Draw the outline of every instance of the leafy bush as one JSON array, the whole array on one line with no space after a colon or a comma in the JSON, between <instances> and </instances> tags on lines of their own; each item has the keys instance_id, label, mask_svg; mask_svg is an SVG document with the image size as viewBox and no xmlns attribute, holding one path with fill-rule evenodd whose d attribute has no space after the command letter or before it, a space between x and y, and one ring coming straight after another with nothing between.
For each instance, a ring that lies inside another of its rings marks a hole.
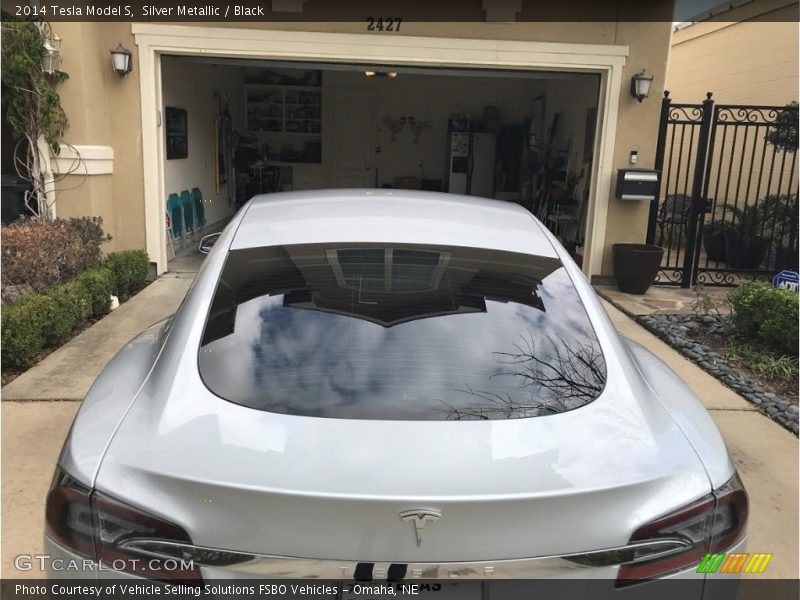
<instances>
[{"instance_id":1,"label":"leafy bush","mask_svg":"<svg viewBox=\"0 0 800 600\"><path fill-rule=\"evenodd\" d=\"M788 290L775 288L765 282L756 282L741 285L731 292L730 299L733 312L734 323L741 334L758 340L775 351L788 356L798 356L798 319L800 302L796 293Z\"/></svg>"},{"instance_id":2,"label":"leafy bush","mask_svg":"<svg viewBox=\"0 0 800 600\"><path fill-rule=\"evenodd\" d=\"M100 247L102 243L111 238L103 233L101 217L88 217L79 219L47 221L33 218L23 219L2 228L2 298L4 302L13 301L30 292L42 292L54 285L68 281L82 271L99 263L101 258Z\"/></svg>"},{"instance_id":3,"label":"leafy bush","mask_svg":"<svg viewBox=\"0 0 800 600\"><path fill-rule=\"evenodd\" d=\"M794 101L785 106L782 111L779 112L774 125L768 132L766 136L766 141L780 150L790 153L795 153L798 148L798 102Z\"/></svg>"},{"instance_id":4,"label":"leafy bush","mask_svg":"<svg viewBox=\"0 0 800 600\"><path fill-rule=\"evenodd\" d=\"M96 317L102 316L110 310L111 302L111 296L114 292L115 279L112 271L107 268L101 267L89 269L81 273L75 280L76 284L82 286L90 300L91 310L91 316Z\"/></svg>"},{"instance_id":5,"label":"leafy bush","mask_svg":"<svg viewBox=\"0 0 800 600\"><path fill-rule=\"evenodd\" d=\"M140 249L110 253L103 262L103 266L112 272L114 294L122 298L126 298L146 281L149 263L149 258L146 252Z\"/></svg>"},{"instance_id":6,"label":"leafy bush","mask_svg":"<svg viewBox=\"0 0 800 600\"><path fill-rule=\"evenodd\" d=\"M69 227L76 233L81 240L82 246L81 261L80 270L82 271L98 264L102 257L101 247L102 243L111 240L111 236L103 232L103 221L101 217L82 217L80 218L69 218L68 223Z\"/></svg>"}]
</instances>

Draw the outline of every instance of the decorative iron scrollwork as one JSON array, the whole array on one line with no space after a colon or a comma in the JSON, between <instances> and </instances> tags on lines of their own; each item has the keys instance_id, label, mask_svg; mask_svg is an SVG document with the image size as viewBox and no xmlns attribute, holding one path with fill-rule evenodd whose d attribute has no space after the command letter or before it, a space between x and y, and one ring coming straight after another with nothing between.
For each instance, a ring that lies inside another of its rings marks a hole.
<instances>
[{"instance_id":1,"label":"decorative iron scrollwork","mask_svg":"<svg viewBox=\"0 0 800 600\"><path fill-rule=\"evenodd\" d=\"M748 282L760 280L768 280L770 276L769 272L725 270L724 269L714 270L701 268L697 270L696 281L697 284L717 286L732 287Z\"/></svg>"},{"instance_id":2,"label":"decorative iron scrollwork","mask_svg":"<svg viewBox=\"0 0 800 600\"><path fill-rule=\"evenodd\" d=\"M716 121L722 123L738 123L772 125L776 121L780 113L784 110L793 110L790 108L780 108L772 106L741 106L719 105L717 108Z\"/></svg>"},{"instance_id":3,"label":"decorative iron scrollwork","mask_svg":"<svg viewBox=\"0 0 800 600\"><path fill-rule=\"evenodd\" d=\"M673 123L698 123L701 121L703 112L702 105L684 104L671 104L669 112L669 121Z\"/></svg>"},{"instance_id":4,"label":"decorative iron scrollwork","mask_svg":"<svg viewBox=\"0 0 800 600\"><path fill-rule=\"evenodd\" d=\"M661 268L658 273L654 283L658 285L680 285L683 279L683 270L679 269Z\"/></svg>"}]
</instances>

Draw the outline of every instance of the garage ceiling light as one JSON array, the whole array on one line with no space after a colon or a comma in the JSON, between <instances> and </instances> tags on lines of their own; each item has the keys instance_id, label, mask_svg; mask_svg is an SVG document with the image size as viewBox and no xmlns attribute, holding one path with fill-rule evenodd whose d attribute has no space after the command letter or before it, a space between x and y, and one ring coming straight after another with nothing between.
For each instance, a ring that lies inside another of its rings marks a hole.
<instances>
[{"instance_id":1,"label":"garage ceiling light","mask_svg":"<svg viewBox=\"0 0 800 600\"><path fill-rule=\"evenodd\" d=\"M395 79L399 73L395 72L391 72L371 70L365 70L364 73L366 77L387 77L391 79Z\"/></svg>"}]
</instances>

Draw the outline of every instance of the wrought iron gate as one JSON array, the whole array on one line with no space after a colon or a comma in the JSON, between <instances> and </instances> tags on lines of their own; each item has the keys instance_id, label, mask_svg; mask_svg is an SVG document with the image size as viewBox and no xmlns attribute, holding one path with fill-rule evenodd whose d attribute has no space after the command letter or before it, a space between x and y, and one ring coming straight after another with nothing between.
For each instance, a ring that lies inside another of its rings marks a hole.
<instances>
[{"instance_id":1,"label":"wrought iron gate","mask_svg":"<svg viewBox=\"0 0 800 600\"><path fill-rule=\"evenodd\" d=\"M798 179L795 175L797 152L797 106L715 105L710 92L702 104L674 104L664 92L654 167L662 172L659 194L651 207L646 241L666 248L656 283L686 287L696 284L732 286L743 281L769 277L777 271L788 268L796 270L798 259Z\"/></svg>"}]
</instances>

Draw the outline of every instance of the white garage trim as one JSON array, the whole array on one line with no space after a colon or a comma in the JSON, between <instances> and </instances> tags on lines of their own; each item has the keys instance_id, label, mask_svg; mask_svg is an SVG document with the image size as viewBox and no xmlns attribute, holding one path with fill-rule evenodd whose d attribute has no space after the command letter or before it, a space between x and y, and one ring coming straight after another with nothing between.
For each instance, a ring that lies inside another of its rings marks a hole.
<instances>
[{"instance_id":1,"label":"white garage trim","mask_svg":"<svg viewBox=\"0 0 800 600\"><path fill-rule=\"evenodd\" d=\"M585 252L583 270L588 275L600 274L612 175L612 165L622 71L628 51L628 46L567 43L552 43L496 40L264 30L134 23L132 29L138 49L141 102L146 237L147 251L161 274L167 267L164 179L164 142L158 119L161 103L160 54L196 55L318 62L333 62L452 67L595 72L601 75L600 99L598 109L598 133L595 143L595 162L589 197Z\"/></svg>"}]
</instances>

